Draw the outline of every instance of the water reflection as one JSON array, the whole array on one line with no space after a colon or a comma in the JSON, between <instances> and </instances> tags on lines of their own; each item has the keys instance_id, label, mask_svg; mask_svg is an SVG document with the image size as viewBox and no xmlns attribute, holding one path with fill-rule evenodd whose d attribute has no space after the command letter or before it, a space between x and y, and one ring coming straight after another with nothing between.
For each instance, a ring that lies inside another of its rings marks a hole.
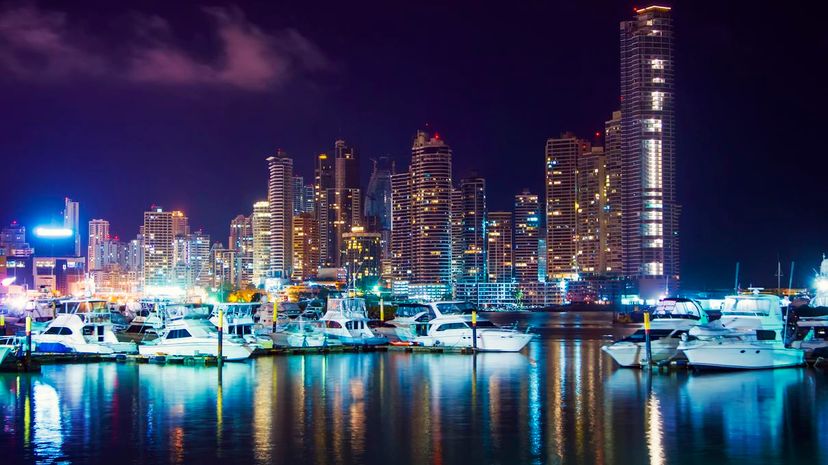
<instances>
[{"instance_id":1,"label":"water reflection","mask_svg":"<svg viewBox=\"0 0 828 465\"><path fill-rule=\"evenodd\" d=\"M523 463L644 464L722 462L775 463L817 462L826 456L819 444L826 443L828 422L820 412L828 406L828 377L822 372L798 369L729 374L647 373L637 370L618 370L600 353L600 340L543 340L533 342L527 354L435 355L395 353L316 355L263 358L244 364L225 364L220 379L214 367L114 364L46 366L41 375L0 374L0 449L13 452L17 461L51 463L111 462L124 463L196 463L216 460L263 464L386 464Z\"/></svg>"}]
</instances>

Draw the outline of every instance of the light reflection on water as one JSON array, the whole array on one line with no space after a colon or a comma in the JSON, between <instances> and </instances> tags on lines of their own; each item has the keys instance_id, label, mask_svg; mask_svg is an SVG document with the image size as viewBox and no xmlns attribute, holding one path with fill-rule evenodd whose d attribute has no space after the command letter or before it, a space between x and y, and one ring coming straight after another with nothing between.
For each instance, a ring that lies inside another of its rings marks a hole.
<instances>
[{"instance_id":1,"label":"light reflection on water","mask_svg":"<svg viewBox=\"0 0 828 465\"><path fill-rule=\"evenodd\" d=\"M58 365L44 367L42 375L0 374L0 449L17 461L51 463L201 463L217 459L241 463L274 464L317 463L321 464L594 463L819 463L828 454L820 448L828 438L824 412L828 405L828 373L795 369L760 372L694 375L682 371L648 376L637 370L618 370L600 351L601 340L535 340L525 354L435 355L397 353L342 354L262 358L248 363L225 365L220 385L216 368L123 364Z\"/></svg>"}]
</instances>

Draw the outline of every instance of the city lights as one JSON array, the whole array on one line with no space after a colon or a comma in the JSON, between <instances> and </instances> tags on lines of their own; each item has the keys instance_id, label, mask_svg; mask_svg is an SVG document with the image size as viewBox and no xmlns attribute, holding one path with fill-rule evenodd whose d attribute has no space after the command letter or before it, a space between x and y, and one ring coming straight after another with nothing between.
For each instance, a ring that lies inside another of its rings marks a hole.
<instances>
[{"instance_id":1,"label":"city lights","mask_svg":"<svg viewBox=\"0 0 828 465\"><path fill-rule=\"evenodd\" d=\"M62 227L50 227L41 226L34 228L35 236L43 238L67 238L72 236L73 232L71 229Z\"/></svg>"}]
</instances>

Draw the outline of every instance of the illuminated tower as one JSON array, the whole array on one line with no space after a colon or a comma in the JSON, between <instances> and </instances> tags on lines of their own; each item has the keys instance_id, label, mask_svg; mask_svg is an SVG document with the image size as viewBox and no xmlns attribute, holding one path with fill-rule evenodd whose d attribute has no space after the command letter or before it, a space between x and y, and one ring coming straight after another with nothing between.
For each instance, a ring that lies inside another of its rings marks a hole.
<instances>
[{"instance_id":1,"label":"illuminated tower","mask_svg":"<svg viewBox=\"0 0 828 465\"><path fill-rule=\"evenodd\" d=\"M603 274L606 267L606 229L607 217L605 209L606 203L606 182L605 155L602 147L593 147L581 154L577 161L577 192L576 201L577 205L575 234L576 252L576 259L579 273L591 275Z\"/></svg>"},{"instance_id":2,"label":"illuminated tower","mask_svg":"<svg viewBox=\"0 0 828 465\"><path fill-rule=\"evenodd\" d=\"M267 158L269 174L268 185L268 201L270 216L269 276L279 278L290 278L293 258L292 247L292 237L293 201L292 189L293 185L293 160L286 155L280 148L275 155Z\"/></svg>"},{"instance_id":3,"label":"illuminated tower","mask_svg":"<svg viewBox=\"0 0 828 465\"><path fill-rule=\"evenodd\" d=\"M462 281L473 282L483 282L487 281L486 266L487 262L486 255L486 183L484 178L475 176L469 178L465 178L460 181L460 186L462 207L462 232L460 237L454 239L462 242Z\"/></svg>"},{"instance_id":4,"label":"illuminated tower","mask_svg":"<svg viewBox=\"0 0 828 465\"><path fill-rule=\"evenodd\" d=\"M91 271L98 270L103 268L103 261L101 245L105 240L109 238L109 221L101 219L91 219L89 223L88 251L87 255L88 259L88 269Z\"/></svg>"},{"instance_id":5,"label":"illuminated tower","mask_svg":"<svg viewBox=\"0 0 828 465\"><path fill-rule=\"evenodd\" d=\"M451 149L436 133L432 136L423 131L418 131L413 142L410 168L411 182L411 196L412 254L412 283L450 285L451 275L451 194L452 188Z\"/></svg>"},{"instance_id":6,"label":"illuminated tower","mask_svg":"<svg viewBox=\"0 0 828 465\"><path fill-rule=\"evenodd\" d=\"M623 231L622 190L621 184L623 168L621 146L621 114L619 110L612 113L612 119L606 122L604 138L605 144L604 150L605 156L605 189L606 197L604 209L606 213L605 243L605 273L619 275L623 273L622 237Z\"/></svg>"},{"instance_id":7,"label":"illuminated tower","mask_svg":"<svg viewBox=\"0 0 828 465\"><path fill-rule=\"evenodd\" d=\"M574 135L567 133L556 139L548 139L546 146L546 191L547 259L548 274L552 279L573 278L577 273L575 230L577 203L576 175L578 159L589 144L578 139Z\"/></svg>"},{"instance_id":8,"label":"illuminated tower","mask_svg":"<svg viewBox=\"0 0 828 465\"><path fill-rule=\"evenodd\" d=\"M64 221L64 228L72 230L74 241L74 256L79 257L81 256L81 240L79 227L79 202L73 201L67 197L65 198Z\"/></svg>"},{"instance_id":9,"label":"illuminated tower","mask_svg":"<svg viewBox=\"0 0 828 465\"><path fill-rule=\"evenodd\" d=\"M166 212L160 207L154 207L152 210L145 212L142 229L143 241L144 290L149 286L169 286L173 280L173 225L172 212Z\"/></svg>"},{"instance_id":10,"label":"illuminated tower","mask_svg":"<svg viewBox=\"0 0 828 465\"><path fill-rule=\"evenodd\" d=\"M405 172L392 174L391 179L392 220L391 239L392 271L392 279L397 282L408 282L411 278L411 255L412 251L411 236L412 231L411 224L411 176L409 172Z\"/></svg>"},{"instance_id":11,"label":"illuminated tower","mask_svg":"<svg viewBox=\"0 0 828 465\"><path fill-rule=\"evenodd\" d=\"M267 201L260 201L253 204L252 226L253 238L253 283L257 286L263 284L264 279L267 275L267 271L269 267L270 227L270 215L269 206Z\"/></svg>"},{"instance_id":12,"label":"illuminated tower","mask_svg":"<svg viewBox=\"0 0 828 465\"><path fill-rule=\"evenodd\" d=\"M489 282L513 282L513 255L512 240L513 242L512 216L512 212L489 212L487 215L486 226L487 256L487 277Z\"/></svg>"},{"instance_id":13,"label":"illuminated tower","mask_svg":"<svg viewBox=\"0 0 828 465\"><path fill-rule=\"evenodd\" d=\"M620 23L621 101L621 121L623 172L623 258L625 275L638 279L641 297L652 297L664 292L670 281L677 282L679 275L678 220L680 212L675 196L675 145L673 27L670 7L650 6L636 10L633 19Z\"/></svg>"},{"instance_id":14,"label":"illuminated tower","mask_svg":"<svg viewBox=\"0 0 828 465\"><path fill-rule=\"evenodd\" d=\"M530 193L527 189L515 196L514 215L514 271L516 280L520 283L538 282L538 256L540 233L540 224L541 214L538 195Z\"/></svg>"},{"instance_id":15,"label":"illuminated tower","mask_svg":"<svg viewBox=\"0 0 828 465\"><path fill-rule=\"evenodd\" d=\"M293 218L293 278L300 281L310 279L316 277L320 256L318 222L312 214L308 213L303 213Z\"/></svg>"}]
</instances>

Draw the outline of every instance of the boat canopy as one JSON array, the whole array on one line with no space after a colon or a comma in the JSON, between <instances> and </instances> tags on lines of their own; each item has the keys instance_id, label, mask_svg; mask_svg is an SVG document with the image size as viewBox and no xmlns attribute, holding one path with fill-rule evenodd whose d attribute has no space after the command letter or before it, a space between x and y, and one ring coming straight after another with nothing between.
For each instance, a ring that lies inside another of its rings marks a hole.
<instances>
[{"instance_id":1,"label":"boat canopy","mask_svg":"<svg viewBox=\"0 0 828 465\"><path fill-rule=\"evenodd\" d=\"M722 309L722 315L766 316L770 316L776 313L781 313L780 301L778 297L771 295L765 295L756 294L750 295L729 296L725 298Z\"/></svg>"},{"instance_id":2,"label":"boat canopy","mask_svg":"<svg viewBox=\"0 0 828 465\"><path fill-rule=\"evenodd\" d=\"M690 299L678 298L668 298L659 301L652 313L655 318L676 318L699 319L706 323L707 317L706 313L697 302Z\"/></svg>"},{"instance_id":3,"label":"boat canopy","mask_svg":"<svg viewBox=\"0 0 828 465\"><path fill-rule=\"evenodd\" d=\"M470 303L461 301L456 301L454 302L440 302L435 304L437 308L442 315L455 315L470 314L476 309L475 306Z\"/></svg>"}]
</instances>

